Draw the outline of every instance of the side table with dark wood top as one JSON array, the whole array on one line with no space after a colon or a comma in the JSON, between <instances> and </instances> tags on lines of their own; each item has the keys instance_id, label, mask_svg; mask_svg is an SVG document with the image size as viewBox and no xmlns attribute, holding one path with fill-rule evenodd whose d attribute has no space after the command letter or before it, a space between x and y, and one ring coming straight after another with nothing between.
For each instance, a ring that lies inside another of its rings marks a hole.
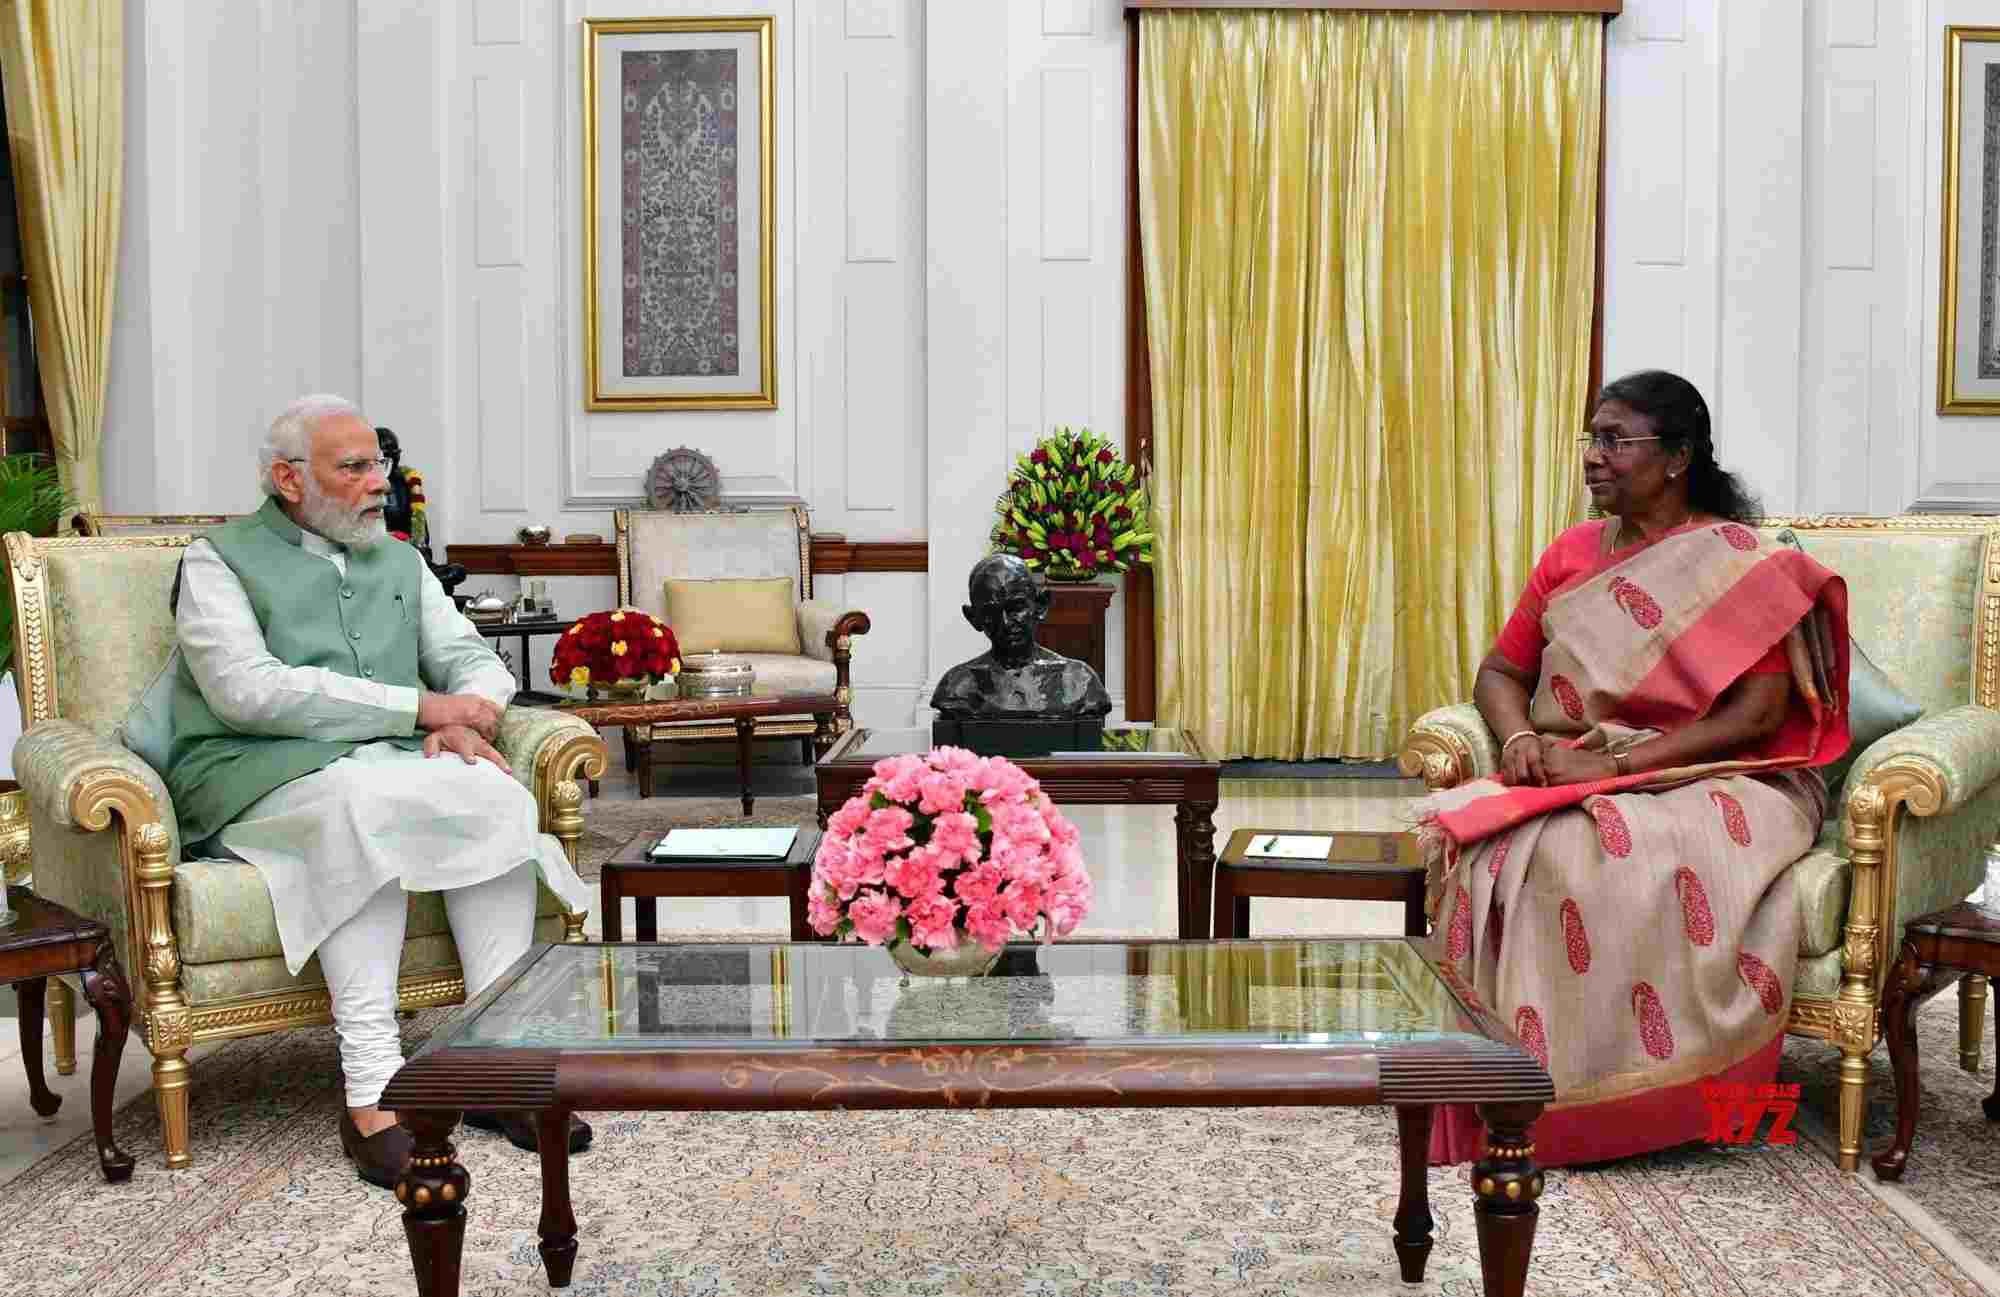
<instances>
[{"instance_id":1,"label":"side table with dark wood top","mask_svg":"<svg viewBox=\"0 0 2000 1297\"><path fill-rule=\"evenodd\" d=\"M1220 767L1192 733L1169 728L1106 727L1099 752L1011 758L1056 804L1171 805L1175 808L1179 935L1188 939L1208 936L1215 860L1213 815L1218 803ZM930 730L894 730L859 727L838 741L815 767L818 819L823 829L830 815L863 787L877 762L887 756L930 751Z\"/></svg>"},{"instance_id":2,"label":"side table with dark wood top","mask_svg":"<svg viewBox=\"0 0 2000 1297\"><path fill-rule=\"evenodd\" d=\"M1889 970L1883 992L1882 1029L1892 1063L1897 1095L1897 1129L1889 1146L1871 1159L1879 1180L1901 1180L1914 1137L1921 1090L1914 1019L1917 1008L1938 991L1971 973L2000 979L2000 918L1967 901L1911 920L1906 924L1899 956ZM1981 1102L1988 1121L2000 1121L2000 1079L1994 1092ZM2000 1030L2000 997L1995 997L1996 1030Z\"/></svg>"},{"instance_id":3,"label":"side table with dark wood top","mask_svg":"<svg viewBox=\"0 0 2000 1297\"><path fill-rule=\"evenodd\" d=\"M1092 582L1049 582L1046 587L1051 597L1049 613L1037 629L1037 642L1057 653L1086 662L1103 678L1106 673L1106 622L1108 606L1116 589L1110 583Z\"/></svg>"},{"instance_id":4,"label":"side table with dark wood top","mask_svg":"<svg viewBox=\"0 0 2000 1297\"><path fill-rule=\"evenodd\" d=\"M635 836L603 864L600 885L600 908L604 942L622 941L622 900L629 897L635 900L635 936L639 942L657 941L657 899L695 897L787 897L790 903L790 940L803 942L817 939L806 919L812 861L822 835L820 830L801 827L784 861L715 859L700 860L657 860L648 853L661 836L657 830Z\"/></svg>"},{"instance_id":5,"label":"side table with dark wood top","mask_svg":"<svg viewBox=\"0 0 2000 1297\"><path fill-rule=\"evenodd\" d=\"M575 619L550 617L537 619L514 619L498 622L473 621L473 625L483 637L490 639L516 638L521 655L518 670L521 688L513 700L518 703L551 704L565 702L565 696L534 688L530 676L530 637L563 634L575 623Z\"/></svg>"},{"instance_id":6,"label":"side table with dark wood top","mask_svg":"<svg viewBox=\"0 0 2000 1297\"><path fill-rule=\"evenodd\" d=\"M99 1017L91 1080L91 1110L100 1168L107 1181L118 1182L129 1179L135 1162L112 1139L112 1116L115 1087L131 1016L131 993L114 955L108 927L35 895L23 886L8 887L9 904L16 915L12 925L0 930L0 984L13 983L17 996L22 1053L33 1110L46 1118L57 1112L62 1099L47 1088L42 1067L42 1038L47 977L80 973L84 992Z\"/></svg>"},{"instance_id":7,"label":"side table with dark wood top","mask_svg":"<svg viewBox=\"0 0 2000 1297\"><path fill-rule=\"evenodd\" d=\"M1213 936L1217 939L1249 936L1249 904L1252 897L1337 900L1400 901L1404 907L1406 936L1423 936L1428 930L1424 908L1426 876L1414 833L1259 828L1234 830L1216 865ZM1326 856L1316 860L1252 856L1251 849L1276 837L1329 838Z\"/></svg>"}]
</instances>

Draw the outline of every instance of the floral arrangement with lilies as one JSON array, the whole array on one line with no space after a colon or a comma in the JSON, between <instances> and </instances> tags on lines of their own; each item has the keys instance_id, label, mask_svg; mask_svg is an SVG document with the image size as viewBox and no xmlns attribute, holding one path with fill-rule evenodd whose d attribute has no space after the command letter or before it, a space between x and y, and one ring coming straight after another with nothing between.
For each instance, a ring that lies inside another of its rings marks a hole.
<instances>
[{"instance_id":1,"label":"floral arrangement with lilies","mask_svg":"<svg viewBox=\"0 0 2000 1297\"><path fill-rule=\"evenodd\" d=\"M942 745L923 755L899 755L879 761L866 785L830 817L813 865L808 917L815 932L880 945L906 941L925 953L949 952L968 941L996 951L1014 936L1061 937L1072 932L1090 907L1093 886L1083 868L1077 831L1026 773L1005 758L981 757L960 748Z\"/></svg>"},{"instance_id":2,"label":"floral arrangement with lilies","mask_svg":"<svg viewBox=\"0 0 2000 1297\"><path fill-rule=\"evenodd\" d=\"M667 624L639 609L627 608L592 613L578 620L558 639L552 654L550 673L552 683L584 687L609 685L621 681L644 681L649 684L680 669L680 651L674 632Z\"/></svg>"},{"instance_id":3,"label":"floral arrangement with lilies","mask_svg":"<svg viewBox=\"0 0 2000 1297\"><path fill-rule=\"evenodd\" d=\"M1146 492L1137 468L1121 461L1117 449L1086 430L1060 428L1018 459L996 504L998 516L990 539L995 551L1018 555L1030 568L1087 579L1103 572L1126 572L1135 564L1151 564L1153 543Z\"/></svg>"}]
</instances>

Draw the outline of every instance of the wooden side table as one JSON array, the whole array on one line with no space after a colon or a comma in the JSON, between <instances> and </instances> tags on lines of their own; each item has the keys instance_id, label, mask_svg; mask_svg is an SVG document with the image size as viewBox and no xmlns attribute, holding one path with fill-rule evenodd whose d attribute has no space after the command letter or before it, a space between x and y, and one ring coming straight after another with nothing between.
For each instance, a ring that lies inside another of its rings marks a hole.
<instances>
[{"instance_id":1,"label":"wooden side table","mask_svg":"<svg viewBox=\"0 0 2000 1297\"><path fill-rule=\"evenodd\" d=\"M1401 901L1404 906L1406 936L1423 936L1427 930L1425 911L1425 871L1413 832L1343 832L1303 829L1258 829L1239 829L1232 834L1215 868L1213 933L1216 939L1249 936L1249 902L1252 897L1307 899ZM1322 860L1273 859L1249 855L1253 842L1276 836L1329 837L1328 855Z\"/></svg>"},{"instance_id":2,"label":"wooden side table","mask_svg":"<svg viewBox=\"0 0 2000 1297\"><path fill-rule=\"evenodd\" d=\"M822 834L817 828L801 828L785 861L752 861L719 859L662 861L651 858L647 852L662 835L657 831L640 834L625 844L601 867L600 906L604 942L622 941L622 899L634 897L636 940L643 942L657 941L657 899L664 897L788 897L790 904L790 941L818 941L806 918L811 864Z\"/></svg>"},{"instance_id":3,"label":"wooden side table","mask_svg":"<svg viewBox=\"0 0 2000 1297\"><path fill-rule=\"evenodd\" d=\"M1968 901L1911 920L1906 924L1901 950L1886 979L1882 1011L1882 1029L1893 1067L1897 1096L1897 1128L1891 1144L1871 1160L1879 1180L1900 1181L1914 1136L1921 1089L1914 1021L1915 1010L1940 989L1970 974L2000 978L2000 920ZM1988 1121L2000 1121L2000 1081L1992 1094L1981 1102ZM1996 1023L2000 1025L2000 997L1995 998Z\"/></svg>"},{"instance_id":4,"label":"wooden side table","mask_svg":"<svg viewBox=\"0 0 2000 1297\"><path fill-rule=\"evenodd\" d=\"M99 1022L91 1078L92 1119L101 1170L108 1182L128 1180L135 1163L112 1140L112 1110L116 1082L130 1021L130 991L113 953L108 929L101 923L83 918L18 886L8 888L9 903L16 916L12 925L0 930L0 984L13 983L17 997L23 1062L26 1070L32 1109L44 1117L55 1114L62 1099L47 1088L42 1068L42 1038L47 977L62 974L81 974L85 996L96 1010Z\"/></svg>"}]
</instances>

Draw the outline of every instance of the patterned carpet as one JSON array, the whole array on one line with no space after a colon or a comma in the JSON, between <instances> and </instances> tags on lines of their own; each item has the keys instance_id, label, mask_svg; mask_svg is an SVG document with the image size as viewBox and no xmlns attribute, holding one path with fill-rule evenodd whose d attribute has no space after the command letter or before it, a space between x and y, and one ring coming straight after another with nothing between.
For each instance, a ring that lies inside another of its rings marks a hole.
<instances>
[{"instance_id":1,"label":"patterned carpet","mask_svg":"<svg viewBox=\"0 0 2000 1297\"><path fill-rule=\"evenodd\" d=\"M1438 1243L1421 1289L1399 1284L1389 1241L1395 1182L1394 1125L1383 1110L1256 1109L1068 1112L600 1115L597 1145L572 1163L581 1247L573 1289L581 1297L820 1294L878 1297L1153 1295L1479 1293L1474 1231L1462 1172L1432 1171ZM118 1139L141 1160L128 1186L102 1185L88 1138L80 1138L0 1187L0 1288L46 1294L365 1295L413 1292L398 1208L390 1195L359 1183L336 1150L337 1075L331 1031L314 1029L228 1043L195 1065L193 1169L162 1170L154 1104L141 1098L118 1113ZM1796 1148L1690 1149L1549 1177L1528 1291L1565 1297L1795 1293L1867 1297L1988 1292L1858 1178L1838 1174L1823 1150L1804 1140ZM1975 1103L1989 1084L1955 1069L1955 1000L1945 997L1923 1017L1930 1102L1911 1163L1909 1192L1969 1249L2000 1260L1991 1136ZM496 1136L464 1131L460 1149L472 1176L464 1293L481 1297L549 1292L536 1255L537 1163ZM1810 1087L1807 1141L1826 1138L1831 1110L1818 1048L1794 1043L1787 1069ZM434 1012L407 1024L412 1045L443 1019ZM83 1099L82 1074L61 1084L73 1102Z\"/></svg>"}]
</instances>

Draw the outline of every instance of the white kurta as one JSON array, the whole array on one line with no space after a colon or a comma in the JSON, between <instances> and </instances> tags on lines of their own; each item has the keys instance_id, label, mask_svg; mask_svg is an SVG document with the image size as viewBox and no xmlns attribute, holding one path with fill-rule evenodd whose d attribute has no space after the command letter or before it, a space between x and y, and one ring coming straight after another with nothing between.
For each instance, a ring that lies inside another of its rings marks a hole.
<instances>
[{"instance_id":1,"label":"white kurta","mask_svg":"<svg viewBox=\"0 0 2000 1297\"><path fill-rule=\"evenodd\" d=\"M186 551L176 618L180 649L205 700L218 717L243 732L363 742L351 754L268 793L216 836L220 846L257 867L269 890L288 967L296 975L327 935L356 914L371 895L392 881L406 891L441 891L486 881L533 860L548 887L574 908L587 908L591 895L553 836L537 832L538 810L528 789L486 761L469 764L449 751L434 758L371 740L414 734L419 691L312 668L287 666L271 654L246 593L234 573L206 541L197 540ZM422 576L418 666L425 687L440 693L477 694L505 707L516 687L504 664L426 570ZM307 531L301 545L346 573L345 550Z\"/></svg>"}]
</instances>

